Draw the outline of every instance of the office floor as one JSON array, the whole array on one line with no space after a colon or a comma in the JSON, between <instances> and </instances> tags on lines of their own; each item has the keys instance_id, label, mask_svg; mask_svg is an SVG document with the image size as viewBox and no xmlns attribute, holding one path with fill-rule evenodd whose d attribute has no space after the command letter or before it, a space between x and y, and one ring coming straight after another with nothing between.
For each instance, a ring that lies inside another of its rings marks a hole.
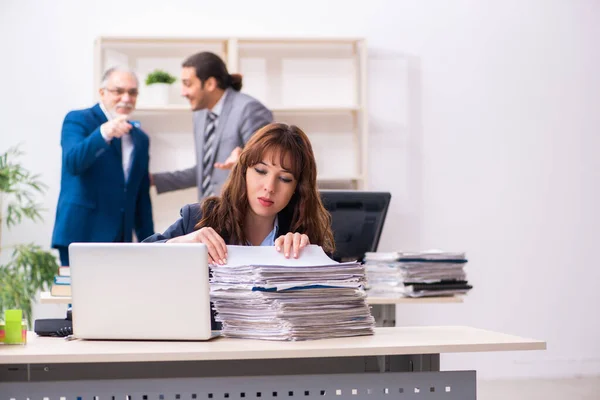
<instances>
[{"instance_id":1,"label":"office floor","mask_svg":"<svg viewBox=\"0 0 600 400\"><path fill-rule=\"evenodd\" d=\"M590 377L566 379L541 379L519 380L506 380L488 381L482 380L478 382L478 400L528 400L533 399L556 400L596 400L600 399L600 376L595 377Z\"/></svg>"}]
</instances>

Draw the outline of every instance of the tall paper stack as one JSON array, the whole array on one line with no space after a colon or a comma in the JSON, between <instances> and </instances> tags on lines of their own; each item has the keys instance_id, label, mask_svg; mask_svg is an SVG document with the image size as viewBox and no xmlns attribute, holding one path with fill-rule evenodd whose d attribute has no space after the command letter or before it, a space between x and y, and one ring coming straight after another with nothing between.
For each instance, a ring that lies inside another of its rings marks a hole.
<instances>
[{"instance_id":1,"label":"tall paper stack","mask_svg":"<svg viewBox=\"0 0 600 400\"><path fill-rule=\"evenodd\" d=\"M211 299L217 313L216 319L223 323L222 334L228 337L275 340L305 340L373 334L374 320L366 303L364 266L357 262L338 263L330 259L319 246L311 245L303 249L300 259L287 259L272 247L246 246L228 246L228 265L211 265Z\"/></svg>"},{"instance_id":2,"label":"tall paper stack","mask_svg":"<svg viewBox=\"0 0 600 400\"><path fill-rule=\"evenodd\" d=\"M438 250L431 250L422 252L396 252L382 253L373 252L365 254L365 266L367 278L367 287L369 295L386 297L403 296L410 297L443 296L461 294L466 294L472 287L468 282L464 268L467 262L465 253L445 252Z\"/></svg>"}]
</instances>

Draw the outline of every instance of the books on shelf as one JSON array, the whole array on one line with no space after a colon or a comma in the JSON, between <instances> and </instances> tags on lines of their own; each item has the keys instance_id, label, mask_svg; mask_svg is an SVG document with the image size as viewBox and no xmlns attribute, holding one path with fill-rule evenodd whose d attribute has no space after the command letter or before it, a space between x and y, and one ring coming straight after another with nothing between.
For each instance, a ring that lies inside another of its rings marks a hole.
<instances>
[{"instance_id":1,"label":"books on shelf","mask_svg":"<svg viewBox=\"0 0 600 400\"><path fill-rule=\"evenodd\" d=\"M69 276L61 276L59 275L54 277L54 284L63 285L70 285L71 283L71 277Z\"/></svg>"},{"instance_id":2,"label":"books on shelf","mask_svg":"<svg viewBox=\"0 0 600 400\"><path fill-rule=\"evenodd\" d=\"M365 267L367 279L367 289L370 295L378 296L403 297L420 297L443 296L465 294L473 287L469 284L464 268L467 262L466 254L462 252L446 252L438 250L430 250L422 252L369 252L365 254Z\"/></svg>"},{"instance_id":3,"label":"books on shelf","mask_svg":"<svg viewBox=\"0 0 600 400\"><path fill-rule=\"evenodd\" d=\"M51 287L50 292L52 296L63 297L71 297L71 284L70 267L66 266L60 266L58 269L58 274L54 277L54 281Z\"/></svg>"},{"instance_id":4,"label":"books on shelf","mask_svg":"<svg viewBox=\"0 0 600 400\"><path fill-rule=\"evenodd\" d=\"M50 292L52 296L61 297L71 297L71 285L53 284Z\"/></svg>"},{"instance_id":5,"label":"books on shelf","mask_svg":"<svg viewBox=\"0 0 600 400\"><path fill-rule=\"evenodd\" d=\"M272 247L248 246L228 246L228 264L211 266L211 300L214 304L217 321L222 322L222 334L227 337L273 340L305 340L373 334L374 320L366 303L364 266L357 262L338 263L330 259L319 246L308 245L298 259L286 259L282 254L276 253Z\"/></svg>"}]
</instances>

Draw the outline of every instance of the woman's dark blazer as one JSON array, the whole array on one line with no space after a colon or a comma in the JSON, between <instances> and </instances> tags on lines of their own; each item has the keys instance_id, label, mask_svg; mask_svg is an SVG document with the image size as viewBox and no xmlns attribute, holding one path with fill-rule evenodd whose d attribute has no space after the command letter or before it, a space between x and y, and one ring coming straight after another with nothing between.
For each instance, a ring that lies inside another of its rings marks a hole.
<instances>
[{"instance_id":1,"label":"woman's dark blazer","mask_svg":"<svg viewBox=\"0 0 600 400\"><path fill-rule=\"evenodd\" d=\"M197 203L185 205L180 211L181 217L174 223L162 234L157 233L145 239L142 243L163 243L172 238L185 235L194 231L195 225L201 220L202 216L201 205ZM283 210L278 216L278 230L275 236L276 238L282 234L289 232L289 228L291 219ZM211 330L221 330L221 323L215 320L215 311L211 304ZM225 243L229 244L229 238L222 235Z\"/></svg>"},{"instance_id":2,"label":"woman's dark blazer","mask_svg":"<svg viewBox=\"0 0 600 400\"><path fill-rule=\"evenodd\" d=\"M185 205L180 211L181 218L180 218L174 223L163 233L157 233L143 240L143 243L158 243L165 242L170 239L188 234L194 231L194 227L202 218L201 204L197 203ZM278 230L276 233L275 237L288 233L290 228L291 218L284 210L278 214ZM220 233L226 244L231 244L228 237Z\"/></svg>"},{"instance_id":3,"label":"woman's dark blazer","mask_svg":"<svg viewBox=\"0 0 600 400\"><path fill-rule=\"evenodd\" d=\"M157 233L145 239L142 243L163 243L170 239L188 234L194 231L197 223L201 220L202 216L201 206L198 202L184 206L180 211L181 217L167 229L164 233ZM275 235L275 238L290 232L291 216L291 212L287 208L278 213L278 229ZM211 322L213 330L221 330L221 324L215 321L215 312L211 305ZM222 233L220 233L226 244L231 244L228 237ZM330 258L332 254L326 253Z\"/></svg>"}]
</instances>

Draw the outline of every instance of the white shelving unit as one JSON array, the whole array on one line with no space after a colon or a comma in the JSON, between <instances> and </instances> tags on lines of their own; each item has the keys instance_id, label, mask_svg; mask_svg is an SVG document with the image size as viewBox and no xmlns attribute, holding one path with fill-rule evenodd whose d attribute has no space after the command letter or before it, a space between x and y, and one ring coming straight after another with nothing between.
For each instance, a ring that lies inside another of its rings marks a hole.
<instances>
[{"instance_id":1,"label":"white shelving unit","mask_svg":"<svg viewBox=\"0 0 600 400\"><path fill-rule=\"evenodd\" d=\"M178 80L170 89L168 106L149 104L144 94L145 76L158 67L179 78L183 59L197 52L211 51L221 56L226 63L230 73L241 73L243 77L242 91L255 97L272 110L276 121L298 125L310 136L317 161L319 185L324 188L347 188L368 189L367 172L368 127L366 89L367 46L363 39L345 38L203 38L177 37L99 37L95 44L95 96L96 100L102 73L113 65L127 65L136 70L140 79L140 93L134 118L140 120L142 127L151 137L151 172L175 170L193 166L195 162L191 112L187 100L180 95L181 84ZM196 189L153 196L156 230L166 228L166 222L172 222L181 205L196 201Z\"/></svg>"}]
</instances>

